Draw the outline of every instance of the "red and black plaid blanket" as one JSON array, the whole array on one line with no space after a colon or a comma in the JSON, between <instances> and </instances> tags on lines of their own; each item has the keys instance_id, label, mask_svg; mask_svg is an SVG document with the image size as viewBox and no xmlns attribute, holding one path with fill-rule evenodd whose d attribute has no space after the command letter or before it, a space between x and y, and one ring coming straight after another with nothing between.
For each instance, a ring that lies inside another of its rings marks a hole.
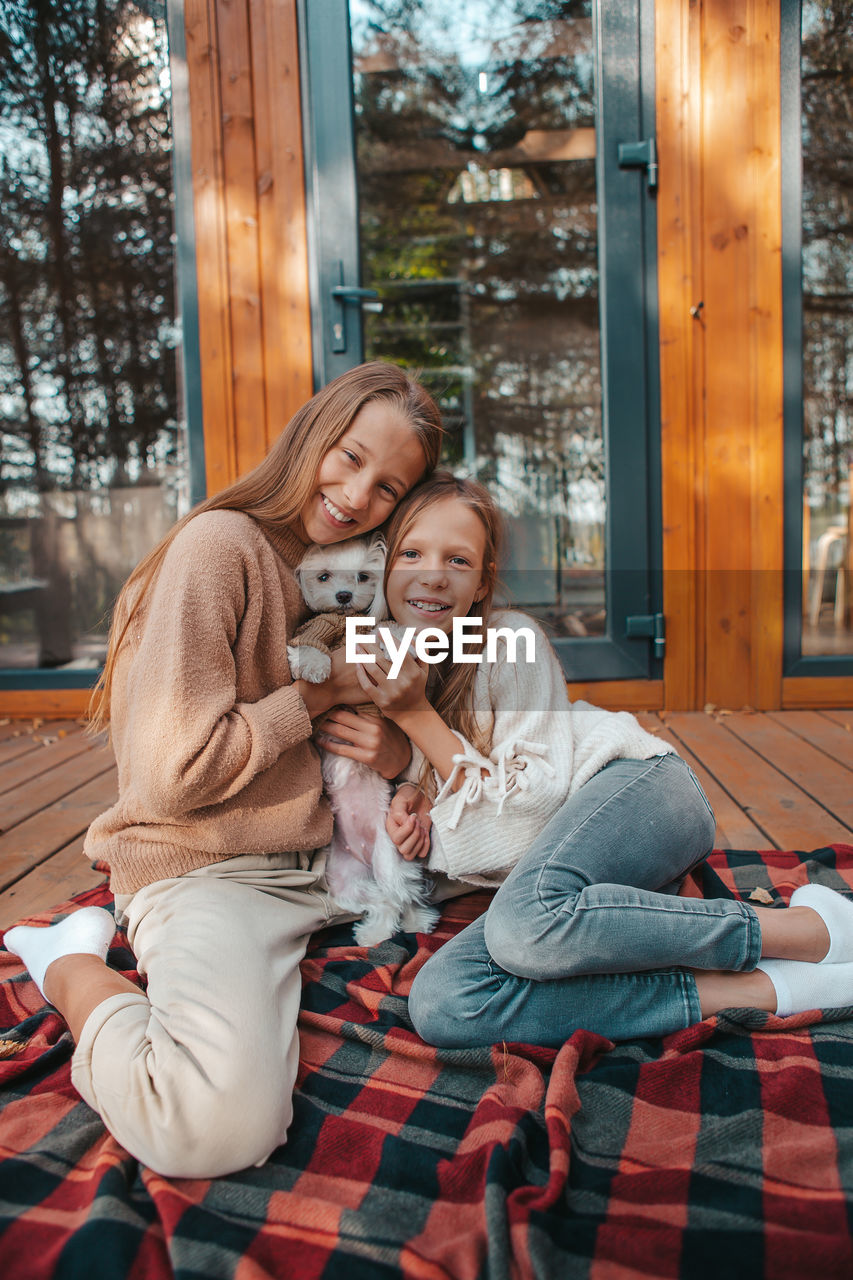
<instances>
[{"instance_id":1,"label":"red and black plaid blanket","mask_svg":"<svg viewBox=\"0 0 853 1280\"><path fill-rule=\"evenodd\" d=\"M476 894L448 903L437 932L425 940L401 935L366 953L345 926L318 936L303 966L302 1062L290 1139L265 1166L213 1181L166 1180L141 1167L110 1137L70 1084L71 1039L63 1021L42 1000L17 958L0 952L0 1275L7 1280L118 1280L292 1277L301 1280L564 1278L766 1277L772 1280L853 1276L853 1009L780 1018L736 1010L669 1037L617 1044L581 1031L557 1051L510 1043L473 1051L436 1051L412 1032L405 1001L413 976L428 954L487 906L488 895ZM706 896L748 896L759 888L781 903L807 879L853 891L853 848L836 846L810 854L715 852L700 885ZM110 963L132 974L133 957L117 944ZM110 903L103 888L81 896L76 903Z\"/></svg>"}]
</instances>

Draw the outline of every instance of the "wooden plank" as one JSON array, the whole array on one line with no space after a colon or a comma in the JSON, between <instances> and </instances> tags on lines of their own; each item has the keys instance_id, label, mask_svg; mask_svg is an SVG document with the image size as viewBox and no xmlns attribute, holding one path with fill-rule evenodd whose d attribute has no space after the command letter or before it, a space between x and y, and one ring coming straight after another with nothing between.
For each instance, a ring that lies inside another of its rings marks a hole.
<instances>
[{"instance_id":1,"label":"wooden plank","mask_svg":"<svg viewBox=\"0 0 853 1280\"><path fill-rule=\"evenodd\" d=\"M56 905L103 882L105 873L93 869L82 853L83 836L61 849L25 875L9 888L0 893L0 929L6 929L16 923L51 910Z\"/></svg>"},{"instance_id":2,"label":"wooden plank","mask_svg":"<svg viewBox=\"0 0 853 1280\"><path fill-rule=\"evenodd\" d=\"M780 170L781 106L781 7L778 0L747 0L743 6L748 78L742 96L748 119L750 214L748 241L750 264L749 311L741 318L749 337L749 390L751 442L751 587L750 636L752 676L751 705L757 708L778 708L781 702L784 608L784 391L782 305L782 215ZM709 186L721 175L708 174ZM729 428L737 434L739 424L731 423ZM726 376L721 368L715 376Z\"/></svg>"},{"instance_id":3,"label":"wooden plank","mask_svg":"<svg viewBox=\"0 0 853 1280\"><path fill-rule=\"evenodd\" d=\"M848 769L853 770L853 712L837 713L840 719L835 719L832 714L805 710L769 713L775 721Z\"/></svg>"},{"instance_id":4,"label":"wooden plank","mask_svg":"<svg viewBox=\"0 0 853 1280\"><path fill-rule=\"evenodd\" d=\"M663 685L661 681L628 680L624 681L610 681L566 682L571 701L585 701L597 706L609 709L637 711L642 710L659 710L663 705Z\"/></svg>"},{"instance_id":5,"label":"wooden plank","mask_svg":"<svg viewBox=\"0 0 853 1280\"><path fill-rule=\"evenodd\" d=\"M216 493L236 478L233 391L231 372L231 341L229 323L227 242L225 232L225 207L217 42L213 0L185 0L184 10L190 107L190 127L196 262L198 286L198 315L205 449L205 465L208 494Z\"/></svg>"},{"instance_id":6,"label":"wooden plank","mask_svg":"<svg viewBox=\"0 0 853 1280\"><path fill-rule=\"evenodd\" d=\"M0 742L4 742L27 731L27 727L18 720L8 717L0 718Z\"/></svg>"},{"instance_id":7,"label":"wooden plank","mask_svg":"<svg viewBox=\"0 0 853 1280\"><path fill-rule=\"evenodd\" d=\"M768 838L746 815L741 808L708 771L701 762L680 739L671 726L659 718L641 714L637 717L643 726L675 747L678 753L695 772L713 810L717 824L715 839L715 848L738 849L756 849L767 848L771 843Z\"/></svg>"},{"instance_id":8,"label":"wooden plank","mask_svg":"<svg viewBox=\"0 0 853 1280\"><path fill-rule=\"evenodd\" d=\"M41 746L41 749L28 752L0 765L0 795L5 795L53 769L58 768L67 762L103 744L103 737L94 739L82 734L76 734Z\"/></svg>"},{"instance_id":9,"label":"wooden plank","mask_svg":"<svg viewBox=\"0 0 853 1280\"><path fill-rule=\"evenodd\" d=\"M46 744L44 740L56 737L64 738L83 734L83 726L76 721L54 720L45 722L35 721L30 726L19 721L12 722L15 727L9 735L0 739L0 764L4 764L21 755L37 750Z\"/></svg>"},{"instance_id":10,"label":"wooden plank","mask_svg":"<svg viewBox=\"0 0 853 1280\"><path fill-rule=\"evenodd\" d=\"M26 754L37 750L44 745L28 733L0 742L0 764L5 764Z\"/></svg>"},{"instance_id":11,"label":"wooden plank","mask_svg":"<svg viewBox=\"0 0 853 1280\"><path fill-rule=\"evenodd\" d=\"M0 889L8 888L24 875L71 841L85 833L92 821L114 803L117 795L117 772L114 767L56 801L51 806L36 813L0 836Z\"/></svg>"},{"instance_id":12,"label":"wooden plank","mask_svg":"<svg viewBox=\"0 0 853 1280\"><path fill-rule=\"evenodd\" d=\"M0 809L0 832L9 835L15 826L73 793L77 789L111 768L114 755L109 747L101 745L41 775L22 786L8 796ZM5 837L0 836L0 848Z\"/></svg>"},{"instance_id":13,"label":"wooden plank","mask_svg":"<svg viewBox=\"0 0 853 1280\"><path fill-rule=\"evenodd\" d=\"M715 779L744 811L752 822L779 848L806 850L836 842L849 843L849 831L779 771L764 761L719 722L704 713L676 713L665 716L666 723L702 762Z\"/></svg>"},{"instance_id":14,"label":"wooden plank","mask_svg":"<svg viewBox=\"0 0 853 1280\"><path fill-rule=\"evenodd\" d=\"M46 690L22 688L18 689L0 691L0 716L21 719L29 719L35 716L45 718L57 718L66 717L70 719L85 716L91 695L91 689L56 689Z\"/></svg>"},{"instance_id":15,"label":"wooden plank","mask_svg":"<svg viewBox=\"0 0 853 1280\"><path fill-rule=\"evenodd\" d=\"M839 724L846 732L853 733L853 710L847 709L834 711L828 709L822 712L823 716L835 723Z\"/></svg>"},{"instance_id":16,"label":"wooden plank","mask_svg":"<svg viewBox=\"0 0 853 1280\"><path fill-rule=\"evenodd\" d=\"M265 456L266 414L260 301L257 184L252 87L253 70L249 18L247 0L234 0L216 7L225 203L225 225L227 245L235 442L238 475L253 468Z\"/></svg>"},{"instance_id":17,"label":"wooden plank","mask_svg":"<svg viewBox=\"0 0 853 1280\"><path fill-rule=\"evenodd\" d=\"M793 781L848 829L847 843L853 836L853 778L850 771L801 738L796 736L770 716L734 714L726 718L725 727L775 768Z\"/></svg>"},{"instance_id":18,"label":"wooden plank","mask_svg":"<svg viewBox=\"0 0 853 1280\"><path fill-rule=\"evenodd\" d=\"M712 174L719 179L705 184L701 236L704 257L702 322L705 348L706 388L705 472L707 551L705 586L707 627L704 699L723 706L743 706L751 701L749 558L751 523L749 480L751 475L750 438L751 410L748 385L749 255L750 206L748 102L743 101L747 72L743 35L748 31L743 0L719 0L714 6L703 6L704 32L701 90L706 108L703 116L702 161L705 175ZM740 174L737 184L718 180L729 171ZM726 102L725 114L713 105Z\"/></svg>"},{"instance_id":19,"label":"wooden plank","mask_svg":"<svg viewBox=\"0 0 853 1280\"><path fill-rule=\"evenodd\" d=\"M702 299L699 249L702 202L700 159L701 7L676 0L655 0L655 61L657 140L660 165L657 211L659 346L661 415L662 535L664 610L667 622L667 644L664 664L665 706L680 710L700 705L704 699L700 681L703 659L701 574L695 571L704 561L704 496L701 470L704 426L702 312L690 313Z\"/></svg>"},{"instance_id":20,"label":"wooden plank","mask_svg":"<svg viewBox=\"0 0 853 1280\"><path fill-rule=\"evenodd\" d=\"M782 681L782 707L786 709L805 708L817 709L848 708L853 704L853 677L788 677Z\"/></svg>"},{"instance_id":21,"label":"wooden plank","mask_svg":"<svg viewBox=\"0 0 853 1280\"><path fill-rule=\"evenodd\" d=\"M779 194L779 8L768 0L720 0L714 4L687 6L702 25L702 64L691 91L702 96L699 160L703 178L701 207L693 228L703 250L700 329L704 342L705 433L697 486L702 495L706 543L694 560L704 592L705 688L693 704L709 701L725 707L780 705L782 621L782 371ZM722 175L738 173L737 182L723 180Z\"/></svg>"},{"instance_id":22,"label":"wooden plank","mask_svg":"<svg viewBox=\"0 0 853 1280\"><path fill-rule=\"evenodd\" d=\"M313 393L306 203L296 6L275 0L250 0L253 53L261 296L267 412L265 449L269 448L283 426Z\"/></svg>"}]
</instances>

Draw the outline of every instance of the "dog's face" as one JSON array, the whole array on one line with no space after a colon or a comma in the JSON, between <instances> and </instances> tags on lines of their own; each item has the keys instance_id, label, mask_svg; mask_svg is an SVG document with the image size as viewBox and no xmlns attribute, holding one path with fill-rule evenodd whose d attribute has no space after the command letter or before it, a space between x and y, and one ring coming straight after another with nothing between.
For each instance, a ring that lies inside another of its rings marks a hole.
<instances>
[{"instance_id":1,"label":"dog's face","mask_svg":"<svg viewBox=\"0 0 853 1280\"><path fill-rule=\"evenodd\" d=\"M306 603L313 612L380 617L384 615L384 600L382 592L382 581L385 559L385 544L381 535L375 534L368 538L354 539L326 546L318 545L311 546L298 567L297 577Z\"/></svg>"}]
</instances>

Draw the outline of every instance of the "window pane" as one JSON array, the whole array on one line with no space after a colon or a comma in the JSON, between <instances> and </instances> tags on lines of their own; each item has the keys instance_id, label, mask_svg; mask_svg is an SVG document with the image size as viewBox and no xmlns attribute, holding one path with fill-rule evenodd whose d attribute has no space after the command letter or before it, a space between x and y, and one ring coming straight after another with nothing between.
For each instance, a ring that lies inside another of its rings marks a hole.
<instances>
[{"instance_id":1,"label":"window pane","mask_svg":"<svg viewBox=\"0 0 853 1280\"><path fill-rule=\"evenodd\" d=\"M508 519L511 558L503 578L514 600L547 620L556 635L601 635L605 629L605 470L601 405L594 48L591 4L582 0L519 3L515 0L436 0L416 6L396 0L351 0L362 283L377 290L382 310L364 308L365 357L387 357L422 370L454 432L447 462L487 483Z\"/></svg>"},{"instance_id":2,"label":"window pane","mask_svg":"<svg viewBox=\"0 0 853 1280\"><path fill-rule=\"evenodd\" d=\"M803 496L805 589L803 603L803 654L853 653L853 528L851 524L851 488L853 484L853 452L849 408L853 379L851 356L851 320L853 292L853 252L851 196L853 189L850 90L853 61L849 4L844 0L804 0L802 11L802 115L803 193L802 224L804 488Z\"/></svg>"},{"instance_id":3,"label":"window pane","mask_svg":"<svg viewBox=\"0 0 853 1280\"><path fill-rule=\"evenodd\" d=\"M0 667L96 668L104 657L108 610L130 570L187 507L189 489L185 433L178 404L176 303L168 59L164 4L148 0L6 0L0 18L0 245L0 438Z\"/></svg>"}]
</instances>

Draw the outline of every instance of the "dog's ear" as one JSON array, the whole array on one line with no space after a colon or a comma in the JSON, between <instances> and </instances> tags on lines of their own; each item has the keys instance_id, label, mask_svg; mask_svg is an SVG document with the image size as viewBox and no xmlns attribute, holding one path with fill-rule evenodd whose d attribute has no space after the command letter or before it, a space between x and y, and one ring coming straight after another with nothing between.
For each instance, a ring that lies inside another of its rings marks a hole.
<instances>
[{"instance_id":1,"label":"dog's ear","mask_svg":"<svg viewBox=\"0 0 853 1280\"><path fill-rule=\"evenodd\" d=\"M365 554L365 564L368 568L381 574L384 570L386 557L386 544L384 536L380 533L373 533L367 543Z\"/></svg>"},{"instance_id":2,"label":"dog's ear","mask_svg":"<svg viewBox=\"0 0 853 1280\"><path fill-rule=\"evenodd\" d=\"M373 617L377 622L382 621L388 617L382 582L382 573L377 574L376 590L373 599L367 611L367 616Z\"/></svg>"},{"instance_id":3,"label":"dog's ear","mask_svg":"<svg viewBox=\"0 0 853 1280\"><path fill-rule=\"evenodd\" d=\"M387 608L382 585L383 573L386 554L386 542L383 534L376 532L371 535L368 546L366 560L369 567L377 576L376 590L368 613L379 621L387 617Z\"/></svg>"},{"instance_id":4,"label":"dog's ear","mask_svg":"<svg viewBox=\"0 0 853 1280\"><path fill-rule=\"evenodd\" d=\"M306 550L299 564L294 570L294 576L300 589L304 591L304 583L305 575L309 570L311 566L311 562L318 548L317 544L310 544Z\"/></svg>"}]
</instances>

